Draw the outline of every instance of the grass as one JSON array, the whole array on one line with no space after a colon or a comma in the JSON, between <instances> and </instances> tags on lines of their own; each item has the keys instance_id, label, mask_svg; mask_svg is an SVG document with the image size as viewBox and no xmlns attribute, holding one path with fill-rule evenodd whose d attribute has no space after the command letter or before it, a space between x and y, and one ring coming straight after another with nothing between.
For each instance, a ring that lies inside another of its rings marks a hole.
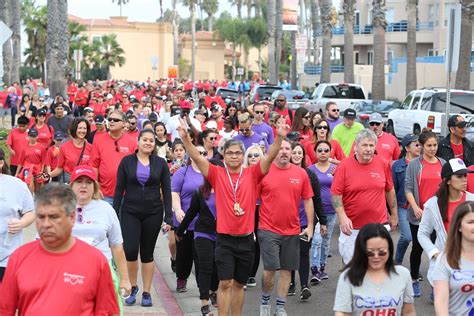
<instances>
[{"instance_id":1,"label":"grass","mask_svg":"<svg viewBox=\"0 0 474 316\"><path fill-rule=\"evenodd\" d=\"M0 148L5 152L6 160L8 163L10 159L10 154L6 146L6 140L10 130L6 129L0 129Z\"/></svg>"}]
</instances>

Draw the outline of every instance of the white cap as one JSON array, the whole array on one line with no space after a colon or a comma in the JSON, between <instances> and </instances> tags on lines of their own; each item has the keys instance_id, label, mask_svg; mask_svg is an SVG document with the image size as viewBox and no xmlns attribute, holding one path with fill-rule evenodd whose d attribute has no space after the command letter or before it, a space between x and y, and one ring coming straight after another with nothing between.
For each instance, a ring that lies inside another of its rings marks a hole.
<instances>
[{"instance_id":1,"label":"white cap","mask_svg":"<svg viewBox=\"0 0 474 316\"><path fill-rule=\"evenodd\" d=\"M217 129L217 127L218 127L216 122L213 120L208 121L205 125L205 127L208 129Z\"/></svg>"}]
</instances>

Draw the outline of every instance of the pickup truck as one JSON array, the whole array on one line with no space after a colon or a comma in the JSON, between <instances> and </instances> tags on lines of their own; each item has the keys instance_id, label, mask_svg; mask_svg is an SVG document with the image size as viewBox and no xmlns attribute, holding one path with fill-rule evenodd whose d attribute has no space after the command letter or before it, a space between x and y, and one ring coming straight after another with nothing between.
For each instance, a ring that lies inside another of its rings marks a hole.
<instances>
[{"instance_id":1,"label":"pickup truck","mask_svg":"<svg viewBox=\"0 0 474 316\"><path fill-rule=\"evenodd\" d=\"M311 111L324 113L327 102L334 101L338 106L341 112L348 108L356 102L367 99L367 95L363 87L360 85L354 84L324 83L318 85L312 94L309 101L303 106Z\"/></svg>"},{"instance_id":2,"label":"pickup truck","mask_svg":"<svg viewBox=\"0 0 474 316\"><path fill-rule=\"evenodd\" d=\"M394 110L389 113L386 127L387 131L400 139L409 133L420 134L423 128L430 128L435 134L441 134L441 121L446 108L446 89L431 88L427 89L415 90L409 93L398 109ZM450 111L450 115L457 114L462 115L466 121L474 122L474 92L462 90L451 90ZM468 127L468 135L473 132L474 127L471 122Z\"/></svg>"}]
</instances>

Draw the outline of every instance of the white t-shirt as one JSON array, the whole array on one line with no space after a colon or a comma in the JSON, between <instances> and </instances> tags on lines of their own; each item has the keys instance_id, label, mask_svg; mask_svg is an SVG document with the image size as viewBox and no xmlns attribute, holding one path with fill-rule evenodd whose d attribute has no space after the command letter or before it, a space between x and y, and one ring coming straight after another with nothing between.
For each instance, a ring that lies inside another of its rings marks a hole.
<instances>
[{"instance_id":1,"label":"white t-shirt","mask_svg":"<svg viewBox=\"0 0 474 316\"><path fill-rule=\"evenodd\" d=\"M17 248L23 244L22 233L12 234L8 235L9 241L7 246L4 243L7 233L7 226L8 222L11 218L15 218L19 219L26 213L34 210L34 203L33 198L26 184L19 179L8 175L0 174L0 267L6 267L8 262L8 258Z\"/></svg>"},{"instance_id":2,"label":"white t-shirt","mask_svg":"<svg viewBox=\"0 0 474 316\"><path fill-rule=\"evenodd\" d=\"M167 133L171 135L171 140L172 142L176 139L174 138L179 138L179 134L177 130L177 129L180 125L179 119L181 115L177 115L170 117L166 124ZM193 126L200 132L202 131L201 126L199 121L192 117L190 117L190 120Z\"/></svg>"}]
</instances>

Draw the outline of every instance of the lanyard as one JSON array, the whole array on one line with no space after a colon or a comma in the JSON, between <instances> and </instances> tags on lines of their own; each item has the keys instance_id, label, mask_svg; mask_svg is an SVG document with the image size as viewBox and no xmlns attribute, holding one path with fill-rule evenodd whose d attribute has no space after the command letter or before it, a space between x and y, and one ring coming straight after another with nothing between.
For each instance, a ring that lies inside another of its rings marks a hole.
<instances>
[{"instance_id":1,"label":"lanyard","mask_svg":"<svg viewBox=\"0 0 474 316\"><path fill-rule=\"evenodd\" d=\"M243 166L241 166L241 167L238 179L237 179L235 187L234 186L233 182L227 167L225 163L224 164L225 168L233 193L234 199L234 203L237 203L237 191L242 174L243 170Z\"/></svg>"}]
</instances>

